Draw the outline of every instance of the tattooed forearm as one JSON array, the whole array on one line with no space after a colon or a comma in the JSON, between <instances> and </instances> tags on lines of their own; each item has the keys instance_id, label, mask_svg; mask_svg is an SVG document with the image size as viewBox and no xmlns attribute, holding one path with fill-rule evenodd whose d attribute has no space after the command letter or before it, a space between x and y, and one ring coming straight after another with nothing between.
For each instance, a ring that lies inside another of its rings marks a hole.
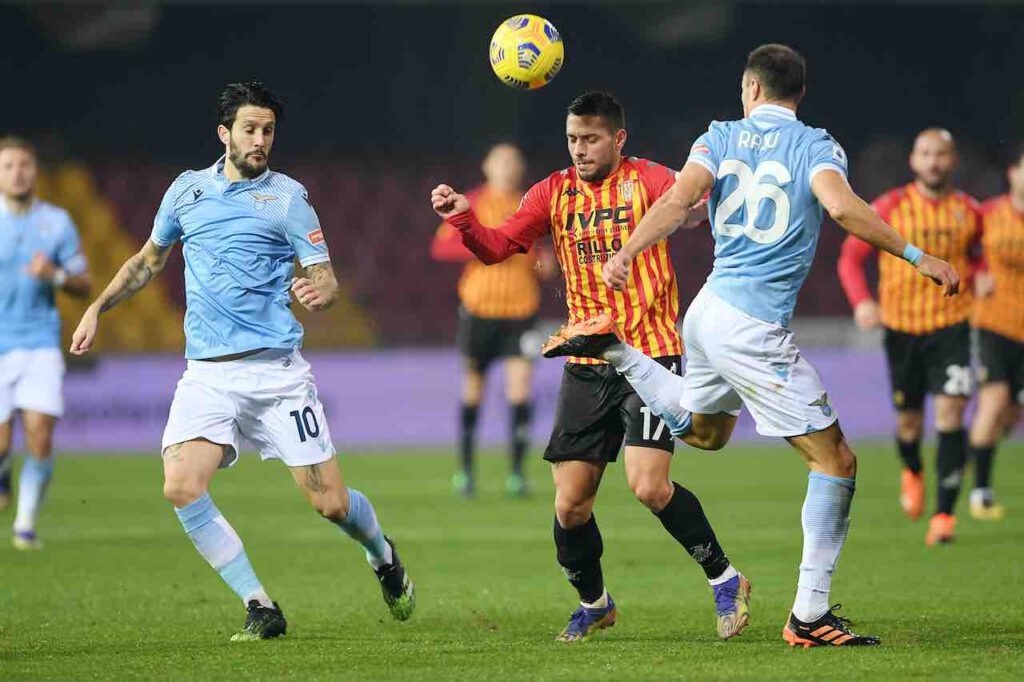
<instances>
[{"instance_id":1,"label":"tattooed forearm","mask_svg":"<svg viewBox=\"0 0 1024 682\"><path fill-rule=\"evenodd\" d=\"M152 278L162 270L170 251L170 247L161 247L150 241L139 252L128 259L123 265L110 283L93 304L101 313L109 310L132 296L146 286Z\"/></svg>"},{"instance_id":2,"label":"tattooed forearm","mask_svg":"<svg viewBox=\"0 0 1024 682\"><path fill-rule=\"evenodd\" d=\"M337 297L338 291L338 284L330 262L325 262L312 265L306 268L306 274L317 290L324 296L325 302L320 309L325 309L334 303Z\"/></svg>"},{"instance_id":3,"label":"tattooed forearm","mask_svg":"<svg viewBox=\"0 0 1024 682\"><path fill-rule=\"evenodd\" d=\"M327 491L327 486L324 480L319 464L308 467L306 475L305 484L306 488L311 492L321 494Z\"/></svg>"}]
</instances>

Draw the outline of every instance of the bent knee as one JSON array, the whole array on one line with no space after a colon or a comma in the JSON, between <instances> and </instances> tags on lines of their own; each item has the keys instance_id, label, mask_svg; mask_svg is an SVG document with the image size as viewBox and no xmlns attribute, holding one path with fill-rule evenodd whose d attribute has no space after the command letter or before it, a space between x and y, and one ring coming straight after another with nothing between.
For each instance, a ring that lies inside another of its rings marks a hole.
<instances>
[{"instance_id":1,"label":"bent knee","mask_svg":"<svg viewBox=\"0 0 1024 682\"><path fill-rule=\"evenodd\" d=\"M646 507L654 512L659 512L664 509L670 500L674 492L673 486L667 481L641 481L630 487L638 500Z\"/></svg>"},{"instance_id":2,"label":"bent knee","mask_svg":"<svg viewBox=\"0 0 1024 682\"><path fill-rule=\"evenodd\" d=\"M206 492L206 485L198 477L175 477L164 479L163 493L165 498L178 508L183 508L203 496Z\"/></svg>"},{"instance_id":3,"label":"bent knee","mask_svg":"<svg viewBox=\"0 0 1024 682\"><path fill-rule=\"evenodd\" d=\"M574 528L582 525L588 521L592 514L593 500L587 500L582 501L574 500L569 500L561 498L556 498L555 509L556 515L559 525L565 528Z\"/></svg>"},{"instance_id":4,"label":"bent knee","mask_svg":"<svg viewBox=\"0 0 1024 682\"><path fill-rule=\"evenodd\" d=\"M317 495L311 502L316 511L324 518L333 521L342 521L347 517L349 510L349 501L347 496L337 495Z\"/></svg>"}]
</instances>

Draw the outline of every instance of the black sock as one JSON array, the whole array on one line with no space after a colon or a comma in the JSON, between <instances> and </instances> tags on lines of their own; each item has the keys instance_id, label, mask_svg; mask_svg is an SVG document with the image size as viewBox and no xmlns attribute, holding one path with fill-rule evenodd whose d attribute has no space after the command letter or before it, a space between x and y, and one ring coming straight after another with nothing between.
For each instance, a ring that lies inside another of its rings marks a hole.
<instances>
[{"instance_id":1,"label":"black sock","mask_svg":"<svg viewBox=\"0 0 1024 682\"><path fill-rule=\"evenodd\" d=\"M956 502L961 488L966 452L966 441L965 430L961 428L957 430L948 432L939 432L938 437L937 470L938 486L938 496L937 513L953 514Z\"/></svg>"},{"instance_id":2,"label":"black sock","mask_svg":"<svg viewBox=\"0 0 1024 682\"><path fill-rule=\"evenodd\" d=\"M719 543L697 497L692 492L673 482L675 491L669 502L661 512L655 513L666 529L702 567L708 579L718 578L728 567L730 562Z\"/></svg>"},{"instance_id":3,"label":"black sock","mask_svg":"<svg viewBox=\"0 0 1024 682\"><path fill-rule=\"evenodd\" d=\"M909 442L905 442L897 438L897 443L899 455L903 465L915 474L922 472L922 465L920 455L920 449L921 443L919 439Z\"/></svg>"},{"instance_id":4,"label":"black sock","mask_svg":"<svg viewBox=\"0 0 1024 682\"><path fill-rule=\"evenodd\" d=\"M511 426L510 447L511 467L514 474L522 475L522 463L530 442L530 426L532 415L532 404L528 403L511 405Z\"/></svg>"},{"instance_id":5,"label":"black sock","mask_svg":"<svg viewBox=\"0 0 1024 682\"><path fill-rule=\"evenodd\" d=\"M995 446L983 447L979 447L971 446L969 458L974 464L974 488L991 488L991 474L995 451Z\"/></svg>"},{"instance_id":6,"label":"black sock","mask_svg":"<svg viewBox=\"0 0 1024 682\"><path fill-rule=\"evenodd\" d=\"M582 602L591 603L601 598L604 592L604 585L600 559L603 553L603 542L596 523L596 518L592 515L588 521L579 527L568 529L562 528L556 517L554 525L554 536L557 552L557 559L570 583L577 591Z\"/></svg>"},{"instance_id":7,"label":"black sock","mask_svg":"<svg viewBox=\"0 0 1024 682\"><path fill-rule=\"evenodd\" d=\"M460 410L460 442L459 451L462 470L468 476L472 475L475 436L479 407L475 405L462 404Z\"/></svg>"},{"instance_id":8,"label":"black sock","mask_svg":"<svg viewBox=\"0 0 1024 682\"><path fill-rule=\"evenodd\" d=\"M13 460L9 453L0 454L0 479L10 476L13 466Z\"/></svg>"}]
</instances>

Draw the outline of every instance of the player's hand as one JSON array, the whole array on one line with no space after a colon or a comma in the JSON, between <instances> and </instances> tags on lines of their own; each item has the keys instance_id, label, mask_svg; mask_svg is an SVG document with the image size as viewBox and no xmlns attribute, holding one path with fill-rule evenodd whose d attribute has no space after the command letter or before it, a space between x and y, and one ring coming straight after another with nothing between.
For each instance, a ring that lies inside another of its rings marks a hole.
<instances>
[{"instance_id":1,"label":"player's hand","mask_svg":"<svg viewBox=\"0 0 1024 682\"><path fill-rule=\"evenodd\" d=\"M684 221L681 227L684 229L691 229L699 226L709 219L708 206L708 199L702 198L699 202L690 208Z\"/></svg>"},{"instance_id":2,"label":"player's hand","mask_svg":"<svg viewBox=\"0 0 1024 682\"><path fill-rule=\"evenodd\" d=\"M330 303L329 297L318 289L310 279L304 278L293 278L292 283L291 290L301 305L310 311L317 311L325 309Z\"/></svg>"},{"instance_id":3,"label":"player's hand","mask_svg":"<svg viewBox=\"0 0 1024 682\"><path fill-rule=\"evenodd\" d=\"M99 317L98 311L91 305L85 312L78 326L74 332L72 338L72 342L69 350L71 354L78 356L83 355L91 349L97 333Z\"/></svg>"},{"instance_id":4,"label":"player's hand","mask_svg":"<svg viewBox=\"0 0 1024 682\"><path fill-rule=\"evenodd\" d=\"M943 295L948 297L959 294L960 277L956 270L946 262L925 253L917 265L917 270L923 275L931 279L943 288Z\"/></svg>"},{"instance_id":5,"label":"player's hand","mask_svg":"<svg viewBox=\"0 0 1024 682\"><path fill-rule=\"evenodd\" d=\"M872 329L881 324L881 312L879 304L875 301L870 299L861 302L854 308L854 320L859 329L866 330Z\"/></svg>"},{"instance_id":6,"label":"player's hand","mask_svg":"<svg viewBox=\"0 0 1024 682\"><path fill-rule=\"evenodd\" d=\"M995 280L992 274L987 271L980 271L975 274L974 281L974 290L977 297L981 298L985 298L992 295L995 290Z\"/></svg>"},{"instance_id":7,"label":"player's hand","mask_svg":"<svg viewBox=\"0 0 1024 682\"><path fill-rule=\"evenodd\" d=\"M431 202L433 210L443 219L447 219L452 216L470 211L470 204L467 198L463 195L458 193L451 187L442 183L436 187L431 193Z\"/></svg>"},{"instance_id":8,"label":"player's hand","mask_svg":"<svg viewBox=\"0 0 1024 682\"><path fill-rule=\"evenodd\" d=\"M48 282L53 280L57 270L56 265L52 262L41 252L36 252L31 261L28 267L28 273L33 277L42 281Z\"/></svg>"},{"instance_id":9,"label":"player's hand","mask_svg":"<svg viewBox=\"0 0 1024 682\"><path fill-rule=\"evenodd\" d=\"M616 290L621 290L625 287L628 280L631 269L632 259L622 251L618 251L605 264L602 269L602 277L606 285Z\"/></svg>"}]
</instances>

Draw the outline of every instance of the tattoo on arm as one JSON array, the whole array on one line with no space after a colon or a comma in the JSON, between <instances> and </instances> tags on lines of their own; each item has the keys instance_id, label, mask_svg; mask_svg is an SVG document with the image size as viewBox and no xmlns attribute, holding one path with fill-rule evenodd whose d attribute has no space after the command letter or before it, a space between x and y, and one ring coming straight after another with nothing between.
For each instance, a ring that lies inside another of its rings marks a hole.
<instances>
[{"instance_id":1,"label":"tattoo on arm","mask_svg":"<svg viewBox=\"0 0 1024 682\"><path fill-rule=\"evenodd\" d=\"M313 493L321 494L328 491L325 483L318 463L307 468L305 483L306 488Z\"/></svg>"},{"instance_id":2,"label":"tattoo on arm","mask_svg":"<svg viewBox=\"0 0 1024 682\"><path fill-rule=\"evenodd\" d=\"M148 241L141 251L127 260L97 300L100 312L105 312L131 297L147 285L156 274L161 271L166 260L170 247L160 247Z\"/></svg>"},{"instance_id":3,"label":"tattoo on arm","mask_svg":"<svg viewBox=\"0 0 1024 682\"><path fill-rule=\"evenodd\" d=\"M333 303L336 298L338 289L337 281L329 261L312 265L306 268L306 274L317 290L326 296L328 302L326 307Z\"/></svg>"}]
</instances>

